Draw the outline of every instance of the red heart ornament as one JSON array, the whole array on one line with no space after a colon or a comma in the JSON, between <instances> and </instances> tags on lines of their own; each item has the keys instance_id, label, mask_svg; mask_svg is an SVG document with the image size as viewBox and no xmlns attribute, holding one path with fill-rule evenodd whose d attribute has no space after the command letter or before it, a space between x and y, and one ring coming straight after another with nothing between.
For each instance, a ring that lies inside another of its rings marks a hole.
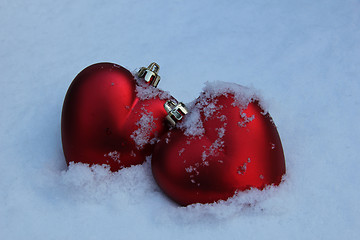
<instances>
[{"instance_id":1,"label":"red heart ornament","mask_svg":"<svg viewBox=\"0 0 360 240\"><path fill-rule=\"evenodd\" d=\"M209 203L221 200L226 200L237 192L253 188L262 189L270 184L279 185L285 172L285 161L281 141L276 128L269 113L265 113L255 95L245 88L235 84L222 83L222 85L208 86L190 109L190 113L185 117L183 122L163 136L156 146L152 158L152 170L154 178L162 190L172 199L181 205L186 205L196 203Z\"/></svg>"},{"instance_id":2,"label":"red heart ornament","mask_svg":"<svg viewBox=\"0 0 360 240\"><path fill-rule=\"evenodd\" d=\"M139 84L128 70L116 64L110 63L99 63L90 66L79 73L73 81L68 90L64 102L62 112L61 129L63 149L67 165L71 162L79 162L89 164L107 164L113 172L125 167L143 163L147 156L151 155L156 138L162 135L167 129L164 120L167 115L163 104L172 97L167 93L147 85ZM157 75L158 65L155 73L148 69L142 68L146 81L152 82L156 86L159 80Z\"/></svg>"}]
</instances>

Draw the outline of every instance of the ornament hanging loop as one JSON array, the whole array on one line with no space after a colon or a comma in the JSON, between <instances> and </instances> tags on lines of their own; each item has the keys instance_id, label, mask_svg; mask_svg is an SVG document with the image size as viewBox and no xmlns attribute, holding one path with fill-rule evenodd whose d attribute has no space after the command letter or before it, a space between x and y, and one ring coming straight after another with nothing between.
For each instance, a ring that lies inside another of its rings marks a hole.
<instances>
[{"instance_id":1,"label":"ornament hanging loop","mask_svg":"<svg viewBox=\"0 0 360 240\"><path fill-rule=\"evenodd\" d=\"M152 63L148 66L148 68L149 70L154 72L154 73L158 74L160 68L158 64L154 62Z\"/></svg>"},{"instance_id":2,"label":"ornament hanging loop","mask_svg":"<svg viewBox=\"0 0 360 240\"><path fill-rule=\"evenodd\" d=\"M169 122L171 126L175 126L177 123L177 122L181 121L184 116L189 112L186 106L182 102L176 103L176 102L172 100L168 100L164 105L164 107L166 111L168 114L166 117L167 121Z\"/></svg>"},{"instance_id":3,"label":"ornament hanging loop","mask_svg":"<svg viewBox=\"0 0 360 240\"><path fill-rule=\"evenodd\" d=\"M147 67L148 68L144 67L140 68L140 69L138 72L138 77L141 78L142 78L150 85L157 87L158 84L160 80L160 76L158 74L160 68L158 64L154 62Z\"/></svg>"}]
</instances>

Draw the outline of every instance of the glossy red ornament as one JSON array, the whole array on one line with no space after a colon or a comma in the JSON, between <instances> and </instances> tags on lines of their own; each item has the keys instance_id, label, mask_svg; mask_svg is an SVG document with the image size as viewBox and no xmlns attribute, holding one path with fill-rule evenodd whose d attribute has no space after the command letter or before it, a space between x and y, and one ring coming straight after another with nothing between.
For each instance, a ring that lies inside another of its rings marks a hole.
<instances>
[{"instance_id":1,"label":"glossy red ornament","mask_svg":"<svg viewBox=\"0 0 360 240\"><path fill-rule=\"evenodd\" d=\"M100 63L89 66L79 73L73 81L67 92L62 109L61 130L64 155L67 163L76 162L91 164L108 164L113 172L125 167L143 163L146 157L152 154L154 140L166 131L167 127L164 120L167 115L164 105L168 98L159 98L162 92L151 86L138 86L131 72L117 64L109 63ZM137 90L142 88L146 90L147 87L155 89L160 94L140 99L137 94Z\"/></svg>"},{"instance_id":2,"label":"glossy red ornament","mask_svg":"<svg viewBox=\"0 0 360 240\"><path fill-rule=\"evenodd\" d=\"M262 189L266 186L280 183L285 172L285 162L282 145L276 128L269 114L265 114L258 101L253 99L244 105L237 100L232 93L225 92L217 96L209 96L205 91L191 109L192 113L185 117L185 125L173 129L163 136L154 149L152 160L152 170L154 178L162 190L172 199L181 205L186 205L196 203L210 203L220 200L226 200L237 192L253 188ZM196 125L200 126L194 131L203 132L200 134L191 134L191 129ZM190 117L194 118L193 114L198 114L200 119L188 121Z\"/></svg>"}]
</instances>

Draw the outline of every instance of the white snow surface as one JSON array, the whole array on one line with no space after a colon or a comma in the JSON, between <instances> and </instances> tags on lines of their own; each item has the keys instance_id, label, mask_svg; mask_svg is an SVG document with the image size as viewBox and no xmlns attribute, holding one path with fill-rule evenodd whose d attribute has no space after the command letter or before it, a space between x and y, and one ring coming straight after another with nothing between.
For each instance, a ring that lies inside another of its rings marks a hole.
<instances>
[{"instance_id":1,"label":"white snow surface","mask_svg":"<svg viewBox=\"0 0 360 240\"><path fill-rule=\"evenodd\" d=\"M230 1L166 1L162 0L54 1L37 0L33 1L3 0L0 4L0 97L0 239L252 239L357 239L360 234L360 160L359 148L360 144L360 2L356 0L336 0L262 1L258 0ZM215 204L180 207L165 197L152 178L149 160L143 164L112 173L100 166L72 165L67 169L62 151L60 131L60 121L62 105L66 91L76 74L88 65L105 61L120 64L131 71L154 61L161 65L159 88L170 92L178 101L191 102L197 98L207 81L222 81L240 84L258 90L277 126L284 148L287 170L286 180L279 187L240 194L227 201Z\"/></svg>"}]
</instances>

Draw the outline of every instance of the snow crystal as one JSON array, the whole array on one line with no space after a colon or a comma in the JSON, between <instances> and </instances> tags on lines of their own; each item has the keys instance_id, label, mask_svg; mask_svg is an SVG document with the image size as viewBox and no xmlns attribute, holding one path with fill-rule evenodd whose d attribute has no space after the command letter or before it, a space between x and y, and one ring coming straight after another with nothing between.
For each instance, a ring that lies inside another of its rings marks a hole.
<instances>
[{"instance_id":1,"label":"snow crystal","mask_svg":"<svg viewBox=\"0 0 360 240\"><path fill-rule=\"evenodd\" d=\"M224 122L224 121L228 120L227 119L226 115L220 115L222 116L217 116L218 119L220 119L220 121Z\"/></svg>"},{"instance_id":2,"label":"snow crystal","mask_svg":"<svg viewBox=\"0 0 360 240\"><path fill-rule=\"evenodd\" d=\"M181 148L183 149L180 149L178 153L180 157L182 154L185 150L185 148Z\"/></svg>"},{"instance_id":3,"label":"snow crystal","mask_svg":"<svg viewBox=\"0 0 360 240\"><path fill-rule=\"evenodd\" d=\"M130 156L135 157L136 157L136 154L133 150L130 152Z\"/></svg>"},{"instance_id":4,"label":"snow crystal","mask_svg":"<svg viewBox=\"0 0 360 240\"><path fill-rule=\"evenodd\" d=\"M186 172L190 174L189 176L191 183L196 184L198 186L200 186L200 183L197 183L195 179L193 179L201 173L197 170L197 168L199 165L200 164L196 164L194 168L194 166L190 166L186 168L185 169Z\"/></svg>"},{"instance_id":5,"label":"snow crystal","mask_svg":"<svg viewBox=\"0 0 360 240\"><path fill-rule=\"evenodd\" d=\"M212 143L210 147L205 149L202 154L202 159L205 166L207 166L210 164L206 161L205 160L210 156L218 156L219 154L219 152L223 151L223 149L225 146L225 141L224 143L223 138L225 135L225 130L226 132L225 126L226 128L227 124L228 123L224 122L223 127L218 128L214 129L217 131L218 138Z\"/></svg>"},{"instance_id":6,"label":"snow crystal","mask_svg":"<svg viewBox=\"0 0 360 240\"><path fill-rule=\"evenodd\" d=\"M272 150L276 148L276 145L273 143L271 143L271 148Z\"/></svg>"},{"instance_id":7,"label":"snow crystal","mask_svg":"<svg viewBox=\"0 0 360 240\"><path fill-rule=\"evenodd\" d=\"M190 166L186 168L185 167L185 171L189 173L192 173L193 172L197 175L199 175L199 172L196 167Z\"/></svg>"},{"instance_id":8,"label":"snow crystal","mask_svg":"<svg viewBox=\"0 0 360 240\"><path fill-rule=\"evenodd\" d=\"M238 167L237 172L239 175L243 175L246 171L247 167L247 162L244 163L244 164Z\"/></svg>"},{"instance_id":9,"label":"snow crystal","mask_svg":"<svg viewBox=\"0 0 360 240\"><path fill-rule=\"evenodd\" d=\"M114 152L109 152L109 153L104 155L106 158L106 156L110 157L113 161L120 162L120 153L116 151L112 151Z\"/></svg>"},{"instance_id":10,"label":"snow crystal","mask_svg":"<svg viewBox=\"0 0 360 240\"><path fill-rule=\"evenodd\" d=\"M167 145L170 141L171 135L171 133L173 132L169 131L166 133L165 141Z\"/></svg>"},{"instance_id":11,"label":"snow crystal","mask_svg":"<svg viewBox=\"0 0 360 240\"><path fill-rule=\"evenodd\" d=\"M225 142L219 138L212 143L210 147L205 150L202 154L202 159L205 163L205 161L209 156L217 156L221 150L222 152L225 145L224 144ZM208 165L207 163L206 165Z\"/></svg>"},{"instance_id":12,"label":"snow crystal","mask_svg":"<svg viewBox=\"0 0 360 240\"><path fill-rule=\"evenodd\" d=\"M225 127L219 127L221 128L216 128L217 132L218 132L218 136L219 138L223 138L225 134ZM226 124L223 125L226 126Z\"/></svg>"},{"instance_id":13,"label":"snow crystal","mask_svg":"<svg viewBox=\"0 0 360 240\"><path fill-rule=\"evenodd\" d=\"M242 121L238 122L238 126L241 127L245 127L248 125L246 124L254 120L255 119L255 115L253 115L249 117L247 117L246 113L243 112L241 113L240 114L243 119Z\"/></svg>"}]
</instances>

